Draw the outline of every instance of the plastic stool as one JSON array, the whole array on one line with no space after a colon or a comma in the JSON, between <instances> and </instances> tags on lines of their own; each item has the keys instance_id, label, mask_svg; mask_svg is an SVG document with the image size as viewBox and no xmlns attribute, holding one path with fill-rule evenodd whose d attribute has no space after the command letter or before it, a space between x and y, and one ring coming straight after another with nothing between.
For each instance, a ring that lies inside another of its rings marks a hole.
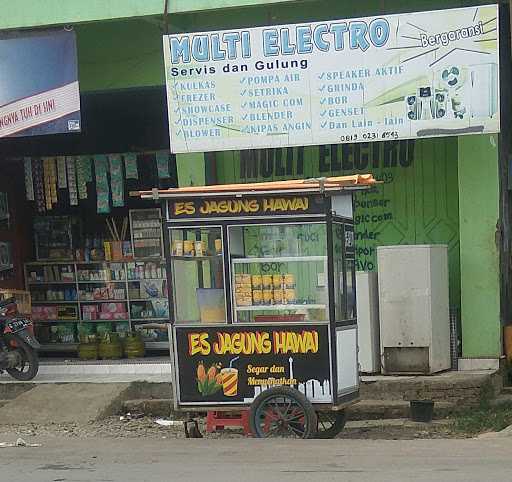
<instances>
[{"instance_id":1,"label":"plastic stool","mask_svg":"<svg viewBox=\"0 0 512 482\"><path fill-rule=\"evenodd\" d=\"M249 416L249 410L243 410L239 412L208 411L207 413L206 428L207 432L211 433L217 430L222 430L227 426L242 427L245 435L251 435Z\"/></svg>"}]
</instances>

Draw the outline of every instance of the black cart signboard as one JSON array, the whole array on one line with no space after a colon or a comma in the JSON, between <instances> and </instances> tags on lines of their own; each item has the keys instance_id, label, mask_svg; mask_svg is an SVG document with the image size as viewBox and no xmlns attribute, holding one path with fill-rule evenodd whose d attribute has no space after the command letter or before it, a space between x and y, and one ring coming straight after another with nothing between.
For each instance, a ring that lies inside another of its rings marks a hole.
<instances>
[{"instance_id":1,"label":"black cart signboard","mask_svg":"<svg viewBox=\"0 0 512 482\"><path fill-rule=\"evenodd\" d=\"M301 194L302 195L276 195L237 197L238 196L220 197L214 198L174 199L169 202L168 213L170 220L205 219L216 217L230 218L244 216L269 216L312 215L324 214L324 200L322 196Z\"/></svg>"},{"instance_id":2,"label":"black cart signboard","mask_svg":"<svg viewBox=\"0 0 512 482\"><path fill-rule=\"evenodd\" d=\"M180 403L184 405L246 404L252 402L257 395L267 388L278 386L294 387L315 403L332 403L332 382L330 370L329 339L328 325L273 325L242 326L230 325L210 327L176 327L175 342L178 371L177 376Z\"/></svg>"}]
</instances>

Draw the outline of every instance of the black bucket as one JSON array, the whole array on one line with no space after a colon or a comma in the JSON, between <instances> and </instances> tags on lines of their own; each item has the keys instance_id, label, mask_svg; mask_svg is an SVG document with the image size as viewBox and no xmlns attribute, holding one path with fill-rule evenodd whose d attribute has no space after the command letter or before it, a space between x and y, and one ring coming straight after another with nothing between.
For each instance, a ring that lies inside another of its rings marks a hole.
<instances>
[{"instance_id":1,"label":"black bucket","mask_svg":"<svg viewBox=\"0 0 512 482\"><path fill-rule=\"evenodd\" d=\"M411 400L410 403L410 410L411 420L418 422L425 422L427 423L432 421L433 415L434 402L430 400Z\"/></svg>"}]
</instances>

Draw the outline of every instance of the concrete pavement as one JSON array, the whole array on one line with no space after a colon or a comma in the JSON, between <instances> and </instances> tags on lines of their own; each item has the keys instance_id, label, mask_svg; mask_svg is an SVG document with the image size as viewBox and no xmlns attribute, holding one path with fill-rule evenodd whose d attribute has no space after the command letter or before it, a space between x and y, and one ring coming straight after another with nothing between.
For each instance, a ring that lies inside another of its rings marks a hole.
<instances>
[{"instance_id":1,"label":"concrete pavement","mask_svg":"<svg viewBox=\"0 0 512 482\"><path fill-rule=\"evenodd\" d=\"M32 438L27 442L41 442L42 448L0 448L1 481L20 482L31 480L42 482L107 482L207 481L212 482L278 482L300 481L323 482L333 481L354 482L433 482L479 482L484 481L503 482L512 480L512 438L481 440L425 440L403 441L322 440L303 441L232 439L221 440L189 439L77 439L53 438ZM6 440L7 434L0 434L2 442L14 440Z\"/></svg>"}]
</instances>

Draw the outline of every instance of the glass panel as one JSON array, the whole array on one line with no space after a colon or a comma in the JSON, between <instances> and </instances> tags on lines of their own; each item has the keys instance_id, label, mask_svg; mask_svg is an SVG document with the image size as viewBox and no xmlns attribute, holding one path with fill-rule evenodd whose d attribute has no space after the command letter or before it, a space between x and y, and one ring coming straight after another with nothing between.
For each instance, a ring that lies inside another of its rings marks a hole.
<instances>
[{"instance_id":1,"label":"glass panel","mask_svg":"<svg viewBox=\"0 0 512 482\"><path fill-rule=\"evenodd\" d=\"M346 301L347 305L346 316L349 320L355 319L357 315L356 302L356 276L355 253L355 245L354 226L350 223L344 223L344 233L346 268Z\"/></svg>"},{"instance_id":2,"label":"glass panel","mask_svg":"<svg viewBox=\"0 0 512 482\"><path fill-rule=\"evenodd\" d=\"M347 314L347 319L356 319L356 300L355 277L355 261L352 259L347 259L346 263L347 269Z\"/></svg>"},{"instance_id":3,"label":"glass panel","mask_svg":"<svg viewBox=\"0 0 512 482\"><path fill-rule=\"evenodd\" d=\"M225 296L222 233L220 227L208 227L194 228L174 228L170 229L171 268L173 279L172 287L175 310L175 319L177 323L191 322L216 323L227 323Z\"/></svg>"},{"instance_id":4,"label":"glass panel","mask_svg":"<svg viewBox=\"0 0 512 482\"><path fill-rule=\"evenodd\" d=\"M344 272L344 265L343 261L344 253L344 241L345 237L344 226L342 223L333 222L332 227L333 251L332 255L333 259L334 291L335 321L343 321L346 317L345 291Z\"/></svg>"},{"instance_id":5,"label":"glass panel","mask_svg":"<svg viewBox=\"0 0 512 482\"><path fill-rule=\"evenodd\" d=\"M323 321L328 319L326 232L325 224L311 223L307 224L286 224L258 226L229 226L229 242L231 256L234 316L235 322Z\"/></svg>"}]
</instances>

